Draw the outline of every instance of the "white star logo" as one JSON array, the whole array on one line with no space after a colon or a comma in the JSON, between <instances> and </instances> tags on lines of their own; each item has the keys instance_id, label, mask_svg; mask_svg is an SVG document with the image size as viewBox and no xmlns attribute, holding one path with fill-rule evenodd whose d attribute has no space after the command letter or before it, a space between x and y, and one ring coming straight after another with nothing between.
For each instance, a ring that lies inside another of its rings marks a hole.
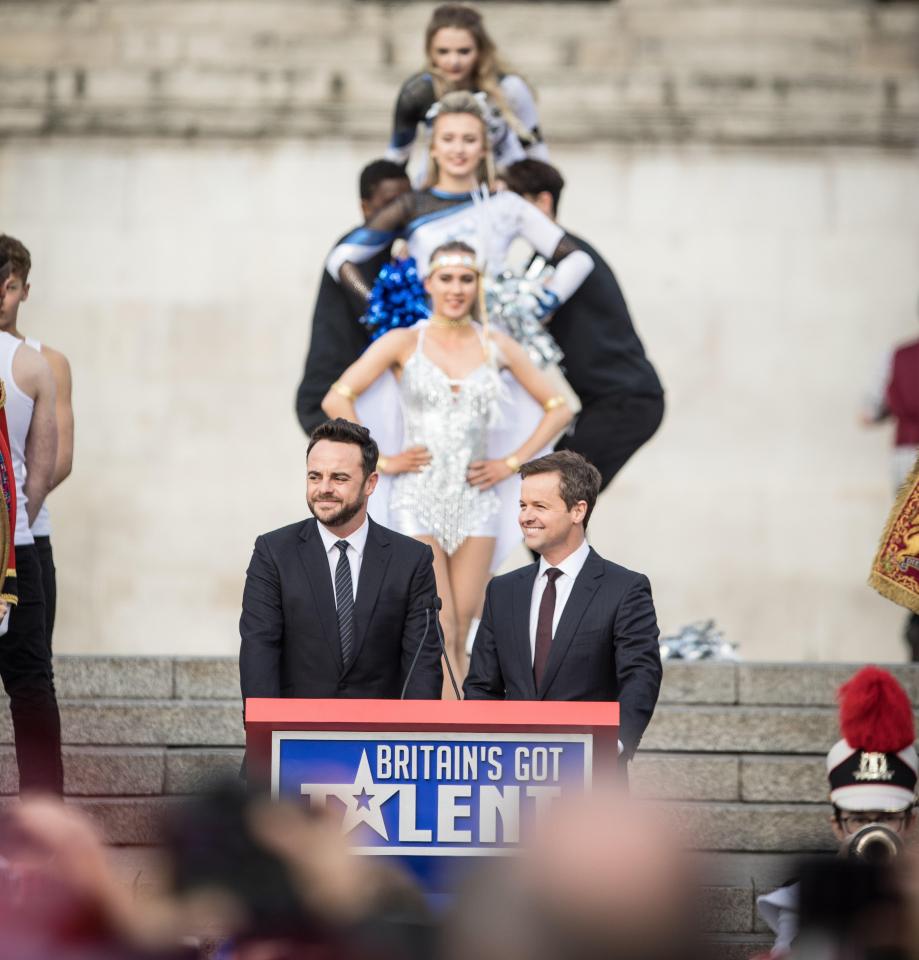
<instances>
[{"instance_id":1,"label":"white star logo","mask_svg":"<svg viewBox=\"0 0 919 960\"><path fill-rule=\"evenodd\" d=\"M382 805L398 792L398 786L390 785L381 786L375 783L372 777L366 749L364 749L353 785L321 783L311 784L307 783L301 784L300 794L309 796L312 802L327 803L327 798L331 796L336 798L345 805L345 814L342 823L342 832L347 835L359 825L365 823L385 840L389 839L382 812Z\"/></svg>"}]
</instances>

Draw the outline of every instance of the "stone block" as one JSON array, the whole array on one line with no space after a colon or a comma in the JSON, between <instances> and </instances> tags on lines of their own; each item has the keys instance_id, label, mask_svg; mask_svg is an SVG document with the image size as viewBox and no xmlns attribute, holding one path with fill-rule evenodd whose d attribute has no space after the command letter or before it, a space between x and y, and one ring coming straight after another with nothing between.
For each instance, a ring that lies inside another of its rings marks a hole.
<instances>
[{"instance_id":1,"label":"stone block","mask_svg":"<svg viewBox=\"0 0 919 960\"><path fill-rule=\"evenodd\" d=\"M244 740L241 710L238 704L210 701L156 701L104 700L93 704L67 700L61 704L62 732L65 743L107 745L200 745L239 746Z\"/></svg>"},{"instance_id":2,"label":"stone block","mask_svg":"<svg viewBox=\"0 0 919 960\"><path fill-rule=\"evenodd\" d=\"M88 815L100 828L106 843L113 845L159 845L163 842L164 832L163 826L165 819L176 802L165 798L88 798L68 801Z\"/></svg>"},{"instance_id":3,"label":"stone block","mask_svg":"<svg viewBox=\"0 0 919 960\"><path fill-rule=\"evenodd\" d=\"M153 699L168 698L173 695L172 659L165 657L98 656L81 656L67 655L55 657L55 685L59 699L106 698L136 698Z\"/></svg>"},{"instance_id":4,"label":"stone block","mask_svg":"<svg viewBox=\"0 0 919 960\"><path fill-rule=\"evenodd\" d=\"M642 742L643 750L742 752L757 753L762 752L819 753L838 738L836 711L829 708L807 707L733 707L703 706L685 707L665 705L657 709Z\"/></svg>"},{"instance_id":5,"label":"stone block","mask_svg":"<svg viewBox=\"0 0 919 960\"><path fill-rule=\"evenodd\" d=\"M151 846L114 846L108 848L108 858L114 872L123 885L131 890L136 900L140 901L163 893L168 889L170 878L168 857L164 849Z\"/></svg>"},{"instance_id":6,"label":"stone block","mask_svg":"<svg viewBox=\"0 0 919 960\"><path fill-rule=\"evenodd\" d=\"M65 780L65 794L69 796L136 796L159 795L163 792L165 776L165 752L158 748L137 748L73 747L62 748ZM12 795L18 792L18 770L13 747L2 747L0 751L0 795Z\"/></svg>"},{"instance_id":7,"label":"stone block","mask_svg":"<svg viewBox=\"0 0 919 960\"><path fill-rule=\"evenodd\" d=\"M719 886L703 886L700 891L702 929L709 932L740 933L752 932L753 926L753 884L741 887Z\"/></svg>"},{"instance_id":8,"label":"stone block","mask_svg":"<svg viewBox=\"0 0 919 960\"><path fill-rule=\"evenodd\" d=\"M825 761L825 754L810 756L789 757L781 756L741 757L740 762L740 788L742 800L753 802L792 802L827 803L828 792Z\"/></svg>"},{"instance_id":9,"label":"stone block","mask_svg":"<svg viewBox=\"0 0 919 960\"><path fill-rule=\"evenodd\" d=\"M734 704L737 698L736 672L735 665L731 663L700 663L673 661L665 661L664 666L664 673L660 696L660 703L709 704Z\"/></svg>"},{"instance_id":10,"label":"stone block","mask_svg":"<svg viewBox=\"0 0 919 960\"><path fill-rule=\"evenodd\" d=\"M176 658L174 662L174 695L180 699L225 699L240 703L241 699L238 662L237 658L229 657L191 657L189 658Z\"/></svg>"},{"instance_id":11,"label":"stone block","mask_svg":"<svg viewBox=\"0 0 919 960\"><path fill-rule=\"evenodd\" d=\"M197 792L216 780L221 778L238 776L244 753L242 749L203 750L199 749L173 749L166 752L165 794L185 794Z\"/></svg>"},{"instance_id":12,"label":"stone block","mask_svg":"<svg viewBox=\"0 0 919 960\"><path fill-rule=\"evenodd\" d=\"M738 665L738 691L740 704L836 705L836 691L859 669L859 664L756 663ZM883 664L884 668L893 673L905 687L914 704L919 704L919 665L903 664Z\"/></svg>"},{"instance_id":13,"label":"stone block","mask_svg":"<svg viewBox=\"0 0 919 960\"><path fill-rule=\"evenodd\" d=\"M669 819L685 844L691 849L716 851L817 852L835 849L836 843L827 822L830 807L817 805L726 803L682 803L669 806Z\"/></svg>"},{"instance_id":14,"label":"stone block","mask_svg":"<svg viewBox=\"0 0 919 960\"><path fill-rule=\"evenodd\" d=\"M739 758L726 756L667 754L655 754L640 751L630 766L629 775L632 792L637 796L654 799L711 800L735 801L740 799L739 788Z\"/></svg>"},{"instance_id":15,"label":"stone block","mask_svg":"<svg viewBox=\"0 0 919 960\"><path fill-rule=\"evenodd\" d=\"M714 960L750 960L751 957L768 954L774 940L773 936L751 934L719 935L706 938L707 956Z\"/></svg>"}]
</instances>

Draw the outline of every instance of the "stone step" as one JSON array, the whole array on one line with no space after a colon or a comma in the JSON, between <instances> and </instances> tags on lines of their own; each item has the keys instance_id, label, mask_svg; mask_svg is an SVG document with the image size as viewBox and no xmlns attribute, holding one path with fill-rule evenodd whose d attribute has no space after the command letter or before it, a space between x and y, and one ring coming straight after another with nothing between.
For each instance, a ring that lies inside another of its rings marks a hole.
<instances>
[{"instance_id":1,"label":"stone step","mask_svg":"<svg viewBox=\"0 0 919 960\"><path fill-rule=\"evenodd\" d=\"M637 756L630 769L631 788L635 795L647 799L701 801L742 801L770 803L826 803L827 793L823 755L742 755L676 754L644 752ZM136 796L179 795L197 792L217 778L238 775L244 751L237 747L109 747L73 745L64 747L65 791L69 796ZM10 795L17 791L18 777L13 747L0 747L0 795Z\"/></svg>"},{"instance_id":2,"label":"stone step","mask_svg":"<svg viewBox=\"0 0 919 960\"><path fill-rule=\"evenodd\" d=\"M709 933L719 935L744 935L753 938L765 932L756 917L753 883L748 880L734 886L709 884L702 878L701 894L702 926ZM168 856L163 847L149 846L111 846L109 850L109 859L119 880L133 891L136 897L141 899L166 889L169 881Z\"/></svg>"},{"instance_id":3,"label":"stone step","mask_svg":"<svg viewBox=\"0 0 919 960\"><path fill-rule=\"evenodd\" d=\"M828 824L829 806L785 804L760 804L709 802L662 803L660 809L689 849L703 851L812 853L835 850L835 841ZM77 805L99 823L107 843L115 845L158 845L161 841L161 825L163 816L183 799L178 797L110 797L88 796L70 798L68 802ZM2 803L15 802L10 798L3 798Z\"/></svg>"},{"instance_id":4,"label":"stone step","mask_svg":"<svg viewBox=\"0 0 919 960\"><path fill-rule=\"evenodd\" d=\"M238 776L243 756L242 748L189 748L64 746L65 795L76 797L85 796L150 796L190 794L199 791L220 777ZM18 791L18 774L14 749L0 746L0 795L12 795Z\"/></svg>"},{"instance_id":5,"label":"stone step","mask_svg":"<svg viewBox=\"0 0 919 960\"><path fill-rule=\"evenodd\" d=\"M213 699L240 700L238 665L235 657L148 657L63 655L55 658L56 685L60 699L120 698L125 699ZM743 663L669 661L665 664L660 703L828 706L836 704L836 691L858 668L857 664ZM915 702L919 706L919 664L884 664L897 677Z\"/></svg>"},{"instance_id":6,"label":"stone step","mask_svg":"<svg viewBox=\"0 0 919 960\"><path fill-rule=\"evenodd\" d=\"M641 744L644 750L684 752L755 752L821 753L838 738L836 712L829 708L787 707L675 706L659 706ZM59 700L63 742L70 745L219 746L242 746L244 741L240 704L224 701L186 700L99 700L93 701ZM0 715L0 743L12 744L12 728L8 715Z\"/></svg>"},{"instance_id":7,"label":"stone step","mask_svg":"<svg viewBox=\"0 0 919 960\"><path fill-rule=\"evenodd\" d=\"M821 754L839 737L837 712L832 708L711 705L664 705L658 707L641 744L644 751L692 752ZM110 746L127 745L150 746L242 746L244 741L241 705L228 701L188 700L98 700L60 700L62 735L64 744ZM0 714L0 744L12 744L12 727L6 710Z\"/></svg>"},{"instance_id":8,"label":"stone step","mask_svg":"<svg viewBox=\"0 0 919 960\"><path fill-rule=\"evenodd\" d=\"M774 936L765 934L738 934L712 936L706 940L707 956L712 960L747 960L759 954L767 954L773 945Z\"/></svg>"}]
</instances>

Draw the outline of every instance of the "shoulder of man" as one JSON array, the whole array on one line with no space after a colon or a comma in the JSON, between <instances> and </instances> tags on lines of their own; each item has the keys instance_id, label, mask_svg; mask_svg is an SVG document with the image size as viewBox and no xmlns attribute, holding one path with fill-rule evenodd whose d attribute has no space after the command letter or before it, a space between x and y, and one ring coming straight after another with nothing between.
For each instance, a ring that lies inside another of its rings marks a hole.
<instances>
[{"instance_id":1,"label":"shoulder of man","mask_svg":"<svg viewBox=\"0 0 919 960\"><path fill-rule=\"evenodd\" d=\"M307 518L262 534L257 538L264 541L273 548L294 542L311 533L315 528L316 522L314 518Z\"/></svg>"},{"instance_id":2,"label":"shoulder of man","mask_svg":"<svg viewBox=\"0 0 919 960\"><path fill-rule=\"evenodd\" d=\"M512 588L514 583L521 579L535 579L535 575L538 568L539 560L532 563L528 564L504 574L492 578L488 585L488 589L494 592L503 592Z\"/></svg>"},{"instance_id":3,"label":"shoulder of man","mask_svg":"<svg viewBox=\"0 0 919 960\"><path fill-rule=\"evenodd\" d=\"M376 522L368 516L368 521L370 525L370 534L378 539L389 543L405 555L421 559L430 552L430 546L412 537L400 533Z\"/></svg>"},{"instance_id":4,"label":"shoulder of man","mask_svg":"<svg viewBox=\"0 0 919 960\"><path fill-rule=\"evenodd\" d=\"M602 557L595 549L591 548L588 562L592 560L601 564L604 576L622 580L623 579L634 580L642 578L649 579L645 574L631 569Z\"/></svg>"}]
</instances>

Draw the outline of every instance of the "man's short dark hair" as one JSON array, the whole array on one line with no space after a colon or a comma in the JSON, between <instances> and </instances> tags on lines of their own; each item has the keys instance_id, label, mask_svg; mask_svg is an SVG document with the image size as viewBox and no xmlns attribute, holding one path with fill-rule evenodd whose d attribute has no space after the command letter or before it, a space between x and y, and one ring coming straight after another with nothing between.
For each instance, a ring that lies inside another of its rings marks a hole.
<instances>
[{"instance_id":1,"label":"man's short dark hair","mask_svg":"<svg viewBox=\"0 0 919 960\"><path fill-rule=\"evenodd\" d=\"M408 179L405 168L397 163L383 159L379 159L371 162L363 168L360 175L359 184L360 199L366 201L371 200L378 185L385 180L396 179Z\"/></svg>"},{"instance_id":2,"label":"man's short dark hair","mask_svg":"<svg viewBox=\"0 0 919 960\"><path fill-rule=\"evenodd\" d=\"M595 505L601 487L601 475L598 469L581 455L572 451L561 450L527 462L520 467L520 477L524 478L537 474L557 472L560 477L560 495L569 511L580 501L586 502L587 508L583 523L585 530Z\"/></svg>"},{"instance_id":3,"label":"man's short dark hair","mask_svg":"<svg viewBox=\"0 0 919 960\"><path fill-rule=\"evenodd\" d=\"M521 195L535 196L543 192L548 192L552 197L555 214L557 214L560 202L560 198L565 182L561 174L554 166L542 161L531 159L525 159L516 162L505 168L501 175L510 190Z\"/></svg>"},{"instance_id":4,"label":"man's short dark hair","mask_svg":"<svg viewBox=\"0 0 919 960\"><path fill-rule=\"evenodd\" d=\"M0 260L8 258L11 262L10 270L23 284L27 283L32 265L29 251L22 242L11 236L4 234L0 234Z\"/></svg>"},{"instance_id":5,"label":"man's short dark hair","mask_svg":"<svg viewBox=\"0 0 919 960\"><path fill-rule=\"evenodd\" d=\"M379 453L378 447L367 428L361 425L342 418L335 418L320 425L312 432L307 451L307 457L317 442L323 440L357 445L361 451L363 471L365 479L376 470Z\"/></svg>"}]
</instances>

